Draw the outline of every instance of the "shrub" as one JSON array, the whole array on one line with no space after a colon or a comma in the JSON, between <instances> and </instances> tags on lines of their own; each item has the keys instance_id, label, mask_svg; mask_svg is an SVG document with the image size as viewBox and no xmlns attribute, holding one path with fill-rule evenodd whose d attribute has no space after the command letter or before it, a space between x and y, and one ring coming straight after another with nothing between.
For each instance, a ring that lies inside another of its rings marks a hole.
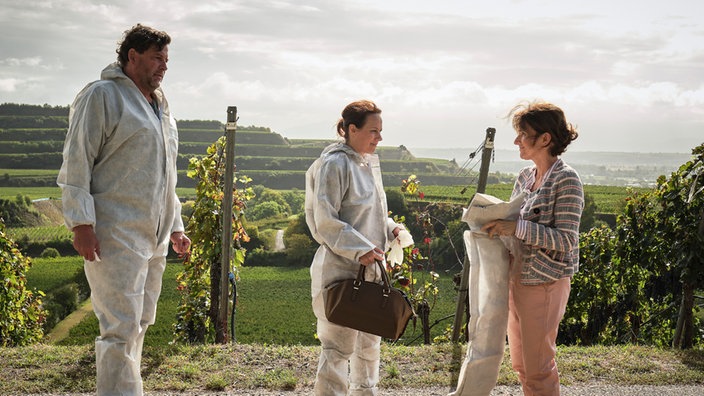
<instances>
[{"instance_id":1,"label":"shrub","mask_svg":"<svg viewBox=\"0 0 704 396\"><path fill-rule=\"evenodd\" d=\"M0 347L29 345L40 340L43 336L42 327L47 315L42 307L42 299L43 293L28 289L26 285L26 274L31 266L31 261L22 255L14 242L6 236L4 223L0 219L0 278L4 282L0 282Z\"/></svg>"},{"instance_id":2,"label":"shrub","mask_svg":"<svg viewBox=\"0 0 704 396\"><path fill-rule=\"evenodd\" d=\"M257 220L266 218L281 217L287 215L287 208L276 202L272 201L266 201L258 204L251 208L247 213L247 218L251 220Z\"/></svg>"},{"instance_id":3,"label":"shrub","mask_svg":"<svg viewBox=\"0 0 704 396\"><path fill-rule=\"evenodd\" d=\"M53 258L60 257L60 253L59 252L56 248L48 247L44 249L40 255L41 258Z\"/></svg>"},{"instance_id":4,"label":"shrub","mask_svg":"<svg viewBox=\"0 0 704 396\"><path fill-rule=\"evenodd\" d=\"M45 331L48 331L55 327L58 323L78 308L80 300L79 291L79 286L73 282L62 286L47 294L44 305L47 313L47 319L44 326Z\"/></svg>"},{"instance_id":5,"label":"shrub","mask_svg":"<svg viewBox=\"0 0 704 396\"><path fill-rule=\"evenodd\" d=\"M297 189L290 191L286 191L281 194L289 206L292 214L296 214L303 213L304 209L305 193Z\"/></svg>"},{"instance_id":6,"label":"shrub","mask_svg":"<svg viewBox=\"0 0 704 396\"><path fill-rule=\"evenodd\" d=\"M239 279L238 267L244 262L245 250L236 247L240 240L245 242L249 239L242 223L242 212L251 196L251 190L247 185L250 180L245 177L239 177L238 182L246 186L243 188L232 187L232 213L228 219L223 219L223 202L226 171L225 150L225 137L223 136L208 148L208 155L200 159L192 158L189 164L188 176L198 181L193 214L186 225L186 231L192 241L191 252L184 261L184 270L177 275L178 289L183 299L177 310L177 321L174 328L176 342L201 343L212 340L219 343L227 342L227 317L220 318L220 305L229 303L220 299L221 279L221 265L229 266L224 272L234 274L235 281ZM219 241L225 226L233 232L232 238L236 245L227 263L222 263L222 248Z\"/></svg>"},{"instance_id":7,"label":"shrub","mask_svg":"<svg viewBox=\"0 0 704 396\"><path fill-rule=\"evenodd\" d=\"M248 251L252 251L257 248L265 247L265 240L263 239L263 235L261 235L257 226L246 224L245 227L245 232L249 237L249 241L240 241L241 246Z\"/></svg>"},{"instance_id":8,"label":"shrub","mask_svg":"<svg viewBox=\"0 0 704 396\"><path fill-rule=\"evenodd\" d=\"M243 265L249 267L279 267L286 266L287 260L286 252L275 252L269 251L259 248L257 248L247 254Z\"/></svg>"},{"instance_id":9,"label":"shrub","mask_svg":"<svg viewBox=\"0 0 704 396\"><path fill-rule=\"evenodd\" d=\"M311 264L314 255L317 247L309 237L303 234L295 234L290 236L285 236L285 251L289 265L296 266L306 266Z\"/></svg>"}]
</instances>

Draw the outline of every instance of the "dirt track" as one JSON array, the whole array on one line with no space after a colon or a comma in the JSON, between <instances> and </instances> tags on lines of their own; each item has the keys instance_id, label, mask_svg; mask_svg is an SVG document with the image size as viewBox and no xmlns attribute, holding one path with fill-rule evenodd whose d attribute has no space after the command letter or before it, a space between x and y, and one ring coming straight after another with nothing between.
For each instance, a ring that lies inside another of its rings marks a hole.
<instances>
[{"instance_id":1,"label":"dirt track","mask_svg":"<svg viewBox=\"0 0 704 396\"><path fill-rule=\"evenodd\" d=\"M631 386L597 385L580 385L578 386L563 386L561 390L561 396L704 396L704 385L670 386L645 386L641 385ZM311 395L312 391L308 389L291 391L246 390L216 393L190 392L183 393L165 392L145 392L145 396L280 396ZM446 396L451 389L444 387L434 387L432 388L397 389L381 389L378 396ZM522 392L518 386L497 386L490 396L522 396ZM91 394L84 393L64 394L42 394L41 396L91 396ZM40 395L21 395L25 396L38 396Z\"/></svg>"}]
</instances>

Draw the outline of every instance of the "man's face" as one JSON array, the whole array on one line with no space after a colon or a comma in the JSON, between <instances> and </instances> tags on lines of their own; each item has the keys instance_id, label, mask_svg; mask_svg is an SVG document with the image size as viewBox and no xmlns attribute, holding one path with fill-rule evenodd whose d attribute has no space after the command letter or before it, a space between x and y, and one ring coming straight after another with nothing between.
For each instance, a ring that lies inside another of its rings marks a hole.
<instances>
[{"instance_id":1,"label":"man's face","mask_svg":"<svg viewBox=\"0 0 704 396\"><path fill-rule=\"evenodd\" d=\"M140 90L146 94L150 94L159 87L163 79L167 69L168 55L168 46L164 46L161 50L157 50L154 45L147 50L140 54L136 50L131 49L129 55L129 60L131 64L130 70L133 72L129 75Z\"/></svg>"}]
</instances>

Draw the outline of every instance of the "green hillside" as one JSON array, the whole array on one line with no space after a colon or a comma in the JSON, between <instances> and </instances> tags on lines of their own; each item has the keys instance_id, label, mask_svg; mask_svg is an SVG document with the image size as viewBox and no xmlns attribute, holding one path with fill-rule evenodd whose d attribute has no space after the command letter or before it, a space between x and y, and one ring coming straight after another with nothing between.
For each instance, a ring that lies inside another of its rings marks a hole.
<instances>
[{"instance_id":1,"label":"green hillside","mask_svg":"<svg viewBox=\"0 0 704 396\"><path fill-rule=\"evenodd\" d=\"M0 187L44 187L55 186L55 180L62 161L62 149L68 123L68 107L57 107L6 103L0 105ZM308 139L290 139L265 127L246 126L237 128L236 137L236 161L238 173L253 178L253 183L276 189L304 189L304 175L306 170L332 140ZM376 150L380 157L385 186L397 185L411 174L416 174L427 185L466 185L472 177L467 175L457 176L459 166L452 161L417 158L403 146L396 147L382 146ZM179 171L178 187L194 187L196 182L186 176L189 158L204 155L208 146L224 134L224 125L218 121L208 120L179 120L180 153L177 164Z\"/></svg>"}]
</instances>

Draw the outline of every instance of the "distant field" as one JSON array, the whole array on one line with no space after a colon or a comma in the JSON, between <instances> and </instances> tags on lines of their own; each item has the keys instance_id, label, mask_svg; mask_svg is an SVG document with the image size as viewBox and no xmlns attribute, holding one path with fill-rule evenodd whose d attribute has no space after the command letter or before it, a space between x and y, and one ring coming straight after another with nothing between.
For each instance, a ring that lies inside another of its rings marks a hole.
<instances>
[{"instance_id":1,"label":"distant field","mask_svg":"<svg viewBox=\"0 0 704 396\"><path fill-rule=\"evenodd\" d=\"M625 199L629 194L629 190L644 192L652 189L645 188L614 186L584 185L585 193L591 196L594 200L597 206L597 212L604 213L620 213L624 205ZM425 194L424 201L428 202L432 202L441 200L467 204L472 197L476 190L476 186L425 186L421 185L420 189ZM486 188L486 193L505 200L509 199L513 188L513 184L489 184Z\"/></svg>"},{"instance_id":2,"label":"distant field","mask_svg":"<svg viewBox=\"0 0 704 396\"><path fill-rule=\"evenodd\" d=\"M623 205L624 200L629 194L629 189L642 192L651 190L649 188L614 186L584 185L585 192L593 198L597 205L597 211L603 213L619 213ZM420 190L425 193L424 202L453 202L461 204L467 204L476 190L476 185L468 186L431 186L421 185ZM51 198L61 199L61 190L57 187L1 187L0 192L0 199L13 199L19 194L28 196L32 199ZM486 193L505 200L509 198L513 187L509 182L502 184L489 184L486 189ZM177 188L177 195L183 199L194 199L196 193L194 188Z\"/></svg>"},{"instance_id":3,"label":"distant field","mask_svg":"<svg viewBox=\"0 0 704 396\"><path fill-rule=\"evenodd\" d=\"M74 235L63 225L58 225L56 226L24 227L16 228L7 228L8 235L14 240L19 240L26 238L30 241L40 243L71 238Z\"/></svg>"},{"instance_id":4,"label":"distant field","mask_svg":"<svg viewBox=\"0 0 704 396\"><path fill-rule=\"evenodd\" d=\"M28 196L33 200L45 198L61 199L61 189L57 186L55 187L0 187L0 199L8 199L13 200L18 194L21 195ZM195 197L195 188L177 188L177 193L181 198Z\"/></svg>"},{"instance_id":5,"label":"distant field","mask_svg":"<svg viewBox=\"0 0 704 396\"><path fill-rule=\"evenodd\" d=\"M50 198L61 199L61 189L57 186L55 187L0 187L0 198L13 200L18 195L29 196L33 200L45 198Z\"/></svg>"},{"instance_id":6,"label":"distant field","mask_svg":"<svg viewBox=\"0 0 704 396\"><path fill-rule=\"evenodd\" d=\"M20 176L50 176L52 175L57 176L59 171L58 169L0 169L0 175L7 175L11 177Z\"/></svg>"},{"instance_id":7,"label":"distant field","mask_svg":"<svg viewBox=\"0 0 704 396\"><path fill-rule=\"evenodd\" d=\"M83 265L83 260L78 256L69 256L49 259L43 258L32 258L32 266L27 274L28 287L46 292L57 288L62 285L78 271L82 271Z\"/></svg>"},{"instance_id":8,"label":"distant field","mask_svg":"<svg viewBox=\"0 0 704 396\"><path fill-rule=\"evenodd\" d=\"M238 342L246 344L317 345L319 341L315 339L316 323L310 304L310 276L308 267L297 268L271 267L246 267L241 269L241 279L237 285L239 298L236 314L236 337ZM156 322L147 333L145 344L155 346L166 346L173 338L173 325L180 296L176 290L175 276L181 269L181 263L171 260L167 266L163 280L162 295L159 301ZM29 287L49 287L71 276L82 267L82 260L76 256L71 258L49 259L34 259L34 264L28 274ZM440 297L435 309L431 314L431 323L435 320L453 314L456 306L455 300L457 293L453 288L452 274L442 273L439 281ZM62 345L79 345L92 344L98 332L98 323L94 315L89 315L78 325L71 330L69 337L61 342ZM411 322L405 334L406 342L415 338L420 332L420 322L415 332ZM451 325L452 320L444 320L430 332L435 336L440 335L446 326Z\"/></svg>"}]
</instances>

